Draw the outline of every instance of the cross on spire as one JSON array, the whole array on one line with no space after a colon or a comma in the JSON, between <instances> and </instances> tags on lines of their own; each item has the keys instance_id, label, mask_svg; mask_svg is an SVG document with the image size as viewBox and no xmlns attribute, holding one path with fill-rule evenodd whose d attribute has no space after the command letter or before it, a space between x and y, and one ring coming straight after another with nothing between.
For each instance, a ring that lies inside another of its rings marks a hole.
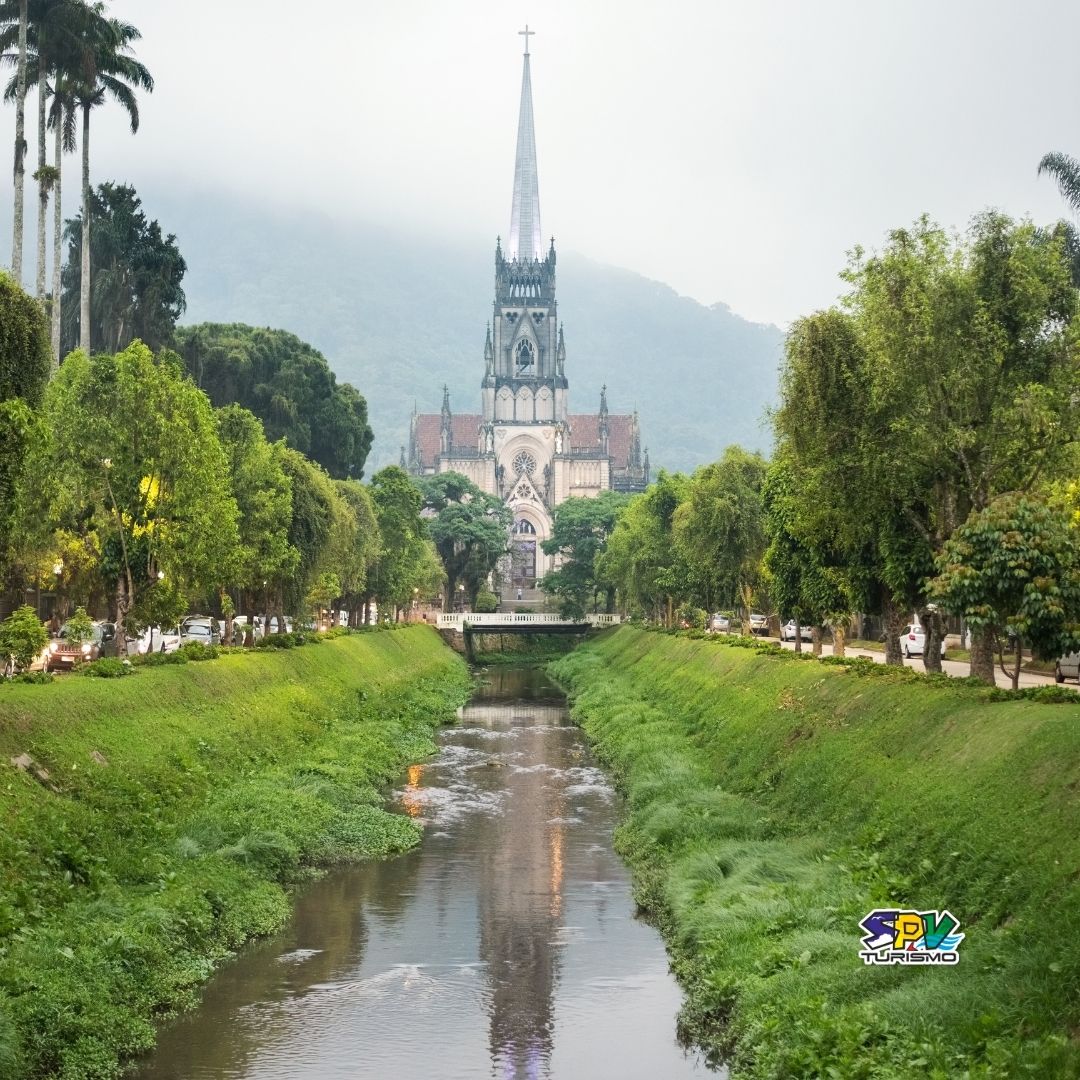
<instances>
[{"instance_id":1,"label":"cross on spire","mask_svg":"<svg viewBox=\"0 0 1080 1080\"><path fill-rule=\"evenodd\" d=\"M528 40L529 36L535 36L536 32L530 31L527 24L524 30L518 32L520 36L524 36L525 40L525 51L524 55L529 56L529 44Z\"/></svg>"}]
</instances>

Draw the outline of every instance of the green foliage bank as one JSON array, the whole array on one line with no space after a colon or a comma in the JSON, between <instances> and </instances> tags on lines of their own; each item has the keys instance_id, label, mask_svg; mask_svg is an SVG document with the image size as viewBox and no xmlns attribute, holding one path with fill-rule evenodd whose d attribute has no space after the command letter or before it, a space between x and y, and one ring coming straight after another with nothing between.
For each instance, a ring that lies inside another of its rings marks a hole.
<instances>
[{"instance_id":1,"label":"green foliage bank","mask_svg":"<svg viewBox=\"0 0 1080 1080\"><path fill-rule=\"evenodd\" d=\"M334 861L385 855L414 845L419 832L411 820L382 811L377 786L393 778L406 763L433 752L432 732L464 698L468 682L463 663L426 627L334 638L306 648L224 656L212 663L144 668L125 680L71 679L48 686L0 686L0 819L0 1077L116 1077L120 1059L153 1045L153 1020L190 1002L215 965L250 937L273 931L290 913L287 887Z\"/></svg>"},{"instance_id":2,"label":"green foliage bank","mask_svg":"<svg viewBox=\"0 0 1080 1080\"><path fill-rule=\"evenodd\" d=\"M634 868L638 899L659 921L688 994L683 1024L740 1077L995 1077L1080 1075L1080 893L1074 883L1080 859L1080 733L1075 706L992 700L992 692L935 676L921 678L876 668L874 679L841 666L624 627L560 660L552 670L572 690L574 711L628 795L628 814L616 842ZM859 957L861 920L872 908L950 909L966 934L956 968L865 967Z\"/></svg>"}]
</instances>

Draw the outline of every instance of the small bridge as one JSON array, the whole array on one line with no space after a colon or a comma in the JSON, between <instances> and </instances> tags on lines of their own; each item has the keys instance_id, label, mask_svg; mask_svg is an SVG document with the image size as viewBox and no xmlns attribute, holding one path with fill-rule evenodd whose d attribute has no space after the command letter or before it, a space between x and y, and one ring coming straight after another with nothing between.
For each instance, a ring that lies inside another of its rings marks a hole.
<instances>
[{"instance_id":1,"label":"small bridge","mask_svg":"<svg viewBox=\"0 0 1080 1080\"><path fill-rule=\"evenodd\" d=\"M469 632L494 633L581 633L589 630L617 625L621 622L622 616L614 614L588 614L581 620L568 619L556 614L546 613L491 613L459 612L439 614L437 618L437 629L465 633Z\"/></svg>"}]
</instances>

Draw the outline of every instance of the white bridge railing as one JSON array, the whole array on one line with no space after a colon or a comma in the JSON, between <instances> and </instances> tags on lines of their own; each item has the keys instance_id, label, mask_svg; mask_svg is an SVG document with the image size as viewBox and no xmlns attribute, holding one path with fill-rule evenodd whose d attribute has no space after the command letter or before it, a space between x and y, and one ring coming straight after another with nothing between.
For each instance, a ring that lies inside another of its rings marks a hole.
<instances>
[{"instance_id":1,"label":"white bridge railing","mask_svg":"<svg viewBox=\"0 0 1080 1080\"><path fill-rule=\"evenodd\" d=\"M466 622L473 628L497 630L499 627L529 625L571 626L586 623L592 626L605 626L618 625L622 620L622 616L614 614L594 614L586 615L583 620L568 619L554 613L492 613L458 612L438 614L436 626L440 629L462 631Z\"/></svg>"}]
</instances>

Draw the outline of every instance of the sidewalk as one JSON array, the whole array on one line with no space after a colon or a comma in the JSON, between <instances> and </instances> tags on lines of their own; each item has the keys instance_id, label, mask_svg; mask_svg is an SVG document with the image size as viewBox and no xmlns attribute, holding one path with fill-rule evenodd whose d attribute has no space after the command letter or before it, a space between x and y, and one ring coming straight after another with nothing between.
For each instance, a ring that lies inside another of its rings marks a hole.
<instances>
[{"instance_id":1,"label":"sidewalk","mask_svg":"<svg viewBox=\"0 0 1080 1080\"><path fill-rule=\"evenodd\" d=\"M1019 688L1054 685L1055 681L1054 676L1022 671L1019 678ZM955 677L965 677L969 675L969 664L961 661L942 660L942 672ZM867 657L883 664L886 656L883 651L870 650L859 648L848 648L845 655ZM996 685L1006 689L1011 689L1011 680L1002 673L999 666L995 665ZM918 657L904 660L905 666L911 667L918 671L925 671L922 659ZM794 642L781 642L776 638L762 638L788 649L794 649ZM832 656L831 644L822 643L822 655ZM1074 690L1080 690L1080 686L1075 681L1063 684ZM810 642L803 642L803 650L809 652L811 648Z\"/></svg>"}]
</instances>

